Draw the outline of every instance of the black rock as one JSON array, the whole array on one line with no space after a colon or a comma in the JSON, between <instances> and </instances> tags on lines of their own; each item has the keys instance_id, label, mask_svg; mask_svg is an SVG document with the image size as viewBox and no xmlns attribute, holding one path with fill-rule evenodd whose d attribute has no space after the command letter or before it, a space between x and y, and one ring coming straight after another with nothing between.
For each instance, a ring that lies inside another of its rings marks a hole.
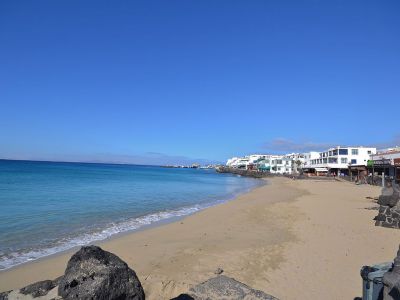
<instances>
[{"instance_id":1,"label":"black rock","mask_svg":"<svg viewBox=\"0 0 400 300\"><path fill-rule=\"evenodd\" d=\"M384 206L394 207L398 203L399 199L398 195L394 194L388 196L387 195L383 195L379 196L378 202L377 203Z\"/></svg>"},{"instance_id":2,"label":"black rock","mask_svg":"<svg viewBox=\"0 0 400 300\"><path fill-rule=\"evenodd\" d=\"M115 255L96 246L87 246L82 248L72 256L67 265L66 271L60 282L58 289L58 294L64 299L95 299L120 300L124 299L145 300L144 292L140 282L134 271L128 267L128 265Z\"/></svg>"},{"instance_id":3,"label":"black rock","mask_svg":"<svg viewBox=\"0 0 400 300\"><path fill-rule=\"evenodd\" d=\"M384 220L385 222L386 218L383 214L378 214L375 218L374 216L374 220L383 222Z\"/></svg>"},{"instance_id":4,"label":"black rock","mask_svg":"<svg viewBox=\"0 0 400 300\"><path fill-rule=\"evenodd\" d=\"M7 291L5 292L1 292L0 295L0 300L8 300L8 296L11 291Z\"/></svg>"},{"instance_id":5,"label":"black rock","mask_svg":"<svg viewBox=\"0 0 400 300\"><path fill-rule=\"evenodd\" d=\"M393 267L390 271L385 273L383 277L382 281L384 285L383 294L383 299L388 300L396 300L400 299L400 246L396 257L394 260Z\"/></svg>"},{"instance_id":6,"label":"black rock","mask_svg":"<svg viewBox=\"0 0 400 300\"><path fill-rule=\"evenodd\" d=\"M195 299L187 294L180 294L180 295L174 298L170 299L171 300L193 300Z\"/></svg>"},{"instance_id":7,"label":"black rock","mask_svg":"<svg viewBox=\"0 0 400 300\"><path fill-rule=\"evenodd\" d=\"M400 200L400 189L398 185L397 185L394 181L391 188L385 188L382 190L382 194L378 199L378 204L385 206L393 207L397 205L397 204Z\"/></svg>"},{"instance_id":8,"label":"black rock","mask_svg":"<svg viewBox=\"0 0 400 300\"><path fill-rule=\"evenodd\" d=\"M191 299L198 300L221 299L236 299L269 300L276 300L278 299L261 291L255 290L244 284L226 276L221 275L214 278L212 278L190 289L189 293L180 295L177 299ZM183 298L185 297L192 297L190 298Z\"/></svg>"},{"instance_id":9,"label":"black rock","mask_svg":"<svg viewBox=\"0 0 400 300\"><path fill-rule=\"evenodd\" d=\"M47 293L58 285L60 278L59 278L55 280L46 280L37 282L20 289L19 293L26 295L30 295L34 298L41 296L47 295Z\"/></svg>"}]
</instances>

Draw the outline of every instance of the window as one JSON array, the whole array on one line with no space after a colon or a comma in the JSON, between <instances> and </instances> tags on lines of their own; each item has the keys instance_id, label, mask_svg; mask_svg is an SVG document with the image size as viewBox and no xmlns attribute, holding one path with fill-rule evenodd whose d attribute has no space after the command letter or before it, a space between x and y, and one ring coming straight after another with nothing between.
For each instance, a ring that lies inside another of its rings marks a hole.
<instances>
[{"instance_id":1,"label":"window","mask_svg":"<svg viewBox=\"0 0 400 300\"><path fill-rule=\"evenodd\" d=\"M330 163L337 163L337 158L329 158L328 161Z\"/></svg>"},{"instance_id":2,"label":"window","mask_svg":"<svg viewBox=\"0 0 400 300\"><path fill-rule=\"evenodd\" d=\"M367 153L369 154L372 154L372 151L370 150L369 149Z\"/></svg>"},{"instance_id":3,"label":"window","mask_svg":"<svg viewBox=\"0 0 400 300\"><path fill-rule=\"evenodd\" d=\"M351 159L351 164L357 164L357 160L355 159Z\"/></svg>"},{"instance_id":4,"label":"window","mask_svg":"<svg viewBox=\"0 0 400 300\"><path fill-rule=\"evenodd\" d=\"M342 164L346 164L347 162L347 158L341 158L341 162Z\"/></svg>"},{"instance_id":5,"label":"window","mask_svg":"<svg viewBox=\"0 0 400 300\"><path fill-rule=\"evenodd\" d=\"M329 151L329 156L332 156L332 151Z\"/></svg>"},{"instance_id":6,"label":"window","mask_svg":"<svg viewBox=\"0 0 400 300\"><path fill-rule=\"evenodd\" d=\"M338 150L336 149L332 151L332 155L335 156L338 154Z\"/></svg>"},{"instance_id":7,"label":"window","mask_svg":"<svg viewBox=\"0 0 400 300\"><path fill-rule=\"evenodd\" d=\"M358 155L358 149L352 149L352 155Z\"/></svg>"},{"instance_id":8,"label":"window","mask_svg":"<svg viewBox=\"0 0 400 300\"><path fill-rule=\"evenodd\" d=\"M339 155L348 155L348 149L339 149Z\"/></svg>"},{"instance_id":9,"label":"window","mask_svg":"<svg viewBox=\"0 0 400 300\"><path fill-rule=\"evenodd\" d=\"M276 164L282 164L282 160L276 160Z\"/></svg>"},{"instance_id":10,"label":"window","mask_svg":"<svg viewBox=\"0 0 400 300\"><path fill-rule=\"evenodd\" d=\"M327 163L327 158L324 158L323 161L323 163Z\"/></svg>"}]
</instances>

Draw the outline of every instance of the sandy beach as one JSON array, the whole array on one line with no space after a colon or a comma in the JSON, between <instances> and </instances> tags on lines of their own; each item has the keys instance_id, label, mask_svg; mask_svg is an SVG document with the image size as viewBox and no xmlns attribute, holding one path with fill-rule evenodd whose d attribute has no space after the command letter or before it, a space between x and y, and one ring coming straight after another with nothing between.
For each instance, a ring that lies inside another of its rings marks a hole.
<instances>
[{"instance_id":1,"label":"sandy beach","mask_svg":"<svg viewBox=\"0 0 400 300\"><path fill-rule=\"evenodd\" d=\"M378 197L381 188L367 185L357 186L348 182L326 181L295 181L284 178L272 178L268 185L259 187L229 202L203 210L180 221L125 235L99 244L103 249L113 252L127 262L136 272L144 287L147 299L168 299L188 290L191 286L212 277L216 268L223 268L224 274L281 299L351 299L361 295L361 281L359 270L364 265L392 260L400 244L400 231L374 226L373 218L378 212L367 208L377 207L375 203L365 197ZM63 273L71 252L18 266L0 273L0 291L21 287L35 281L55 278Z\"/></svg>"}]
</instances>

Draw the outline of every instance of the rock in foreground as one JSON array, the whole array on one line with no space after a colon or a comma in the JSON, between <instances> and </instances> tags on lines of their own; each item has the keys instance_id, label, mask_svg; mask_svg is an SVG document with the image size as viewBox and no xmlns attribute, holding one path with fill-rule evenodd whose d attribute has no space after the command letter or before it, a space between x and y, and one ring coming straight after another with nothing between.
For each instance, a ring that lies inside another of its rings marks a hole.
<instances>
[{"instance_id":1,"label":"rock in foreground","mask_svg":"<svg viewBox=\"0 0 400 300\"><path fill-rule=\"evenodd\" d=\"M145 300L144 292L140 282L134 271L128 267L128 265L115 255L96 246L83 247L70 258L65 273L60 282L58 289L58 294L64 299L124 299Z\"/></svg>"},{"instance_id":2,"label":"rock in foreground","mask_svg":"<svg viewBox=\"0 0 400 300\"><path fill-rule=\"evenodd\" d=\"M237 300L241 299L246 300L278 300L278 299L259 290L255 290L244 284L226 276L222 275L210 279L190 289L189 293L185 295L181 295L175 299L182 299L207 300L211 299L216 300Z\"/></svg>"},{"instance_id":3,"label":"rock in foreground","mask_svg":"<svg viewBox=\"0 0 400 300\"><path fill-rule=\"evenodd\" d=\"M58 285L61 278L60 277L54 280L46 280L37 282L20 289L19 293L23 294L24 295L30 295L34 298L41 297L47 295L49 291L56 287Z\"/></svg>"},{"instance_id":4,"label":"rock in foreground","mask_svg":"<svg viewBox=\"0 0 400 300\"><path fill-rule=\"evenodd\" d=\"M378 215L374 218L376 226L380 226L384 227L400 229L400 188L398 184L397 184L393 180L391 188L385 188L382 190L382 194L379 198L377 203L381 205L380 206Z\"/></svg>"},{"instance_id":5,"label":"rock in foreground","mask_svg":"<svg viewBox=\"0 0 400 300\"><path fill-rule=\"evenodd\" d=\"M383 291L383 299L386 300L396 300L400 299L400 247L394 260L394 264L392 270L384 274L383 279L384 288Z\"/></svg>"}]
</instances>

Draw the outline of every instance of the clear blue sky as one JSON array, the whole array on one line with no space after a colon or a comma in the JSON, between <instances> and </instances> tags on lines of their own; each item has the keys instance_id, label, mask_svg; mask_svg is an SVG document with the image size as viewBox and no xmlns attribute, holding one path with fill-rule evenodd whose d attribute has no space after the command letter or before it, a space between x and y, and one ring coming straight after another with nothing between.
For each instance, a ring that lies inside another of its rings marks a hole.
<instances>
[{"instance_id":1,"label":"clear blue sky","mask_svg":"<svg viewBox=\"0 0 400 300\"><path fill-rule=\"evenodd\" d=\"M183 162L201 158L213 161L222 161L231 156L260 152L302 151L337 144L389 145L400 142L400 1L277 1L54 1L0 1L0 158L121 161L142 163Z\"/></svg>"}]
</instances>

